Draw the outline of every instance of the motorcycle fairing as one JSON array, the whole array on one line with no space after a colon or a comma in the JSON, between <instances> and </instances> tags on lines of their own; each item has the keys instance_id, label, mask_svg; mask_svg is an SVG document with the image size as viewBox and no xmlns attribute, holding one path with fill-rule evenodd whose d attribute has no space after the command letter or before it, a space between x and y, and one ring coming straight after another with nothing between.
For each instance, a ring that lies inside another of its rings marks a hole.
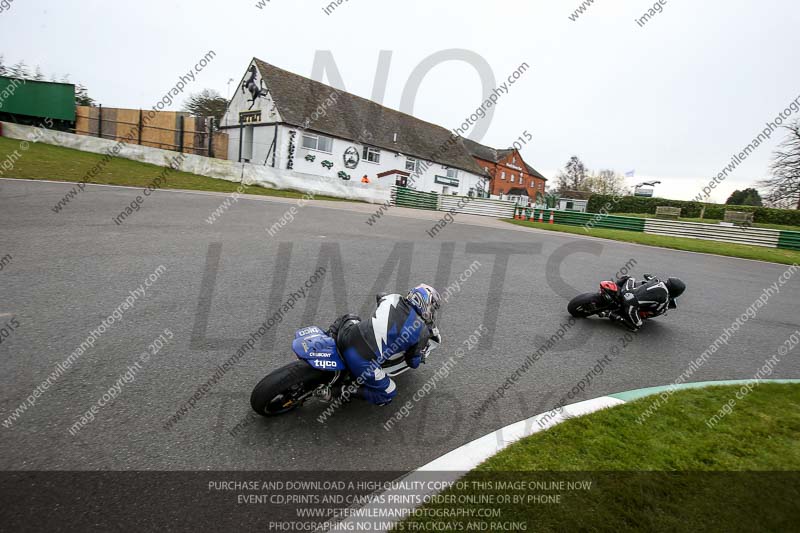
<instances>
[{"instance_id":1,"label":"motorcycle fairing","mask_svg":"<svg viewBox=\"0 0 800 533\"><path fill-rule=\"evenodd\" d=\"M293 349L298 358L305 361L311 366L316 369L326 371L335 371L346 370L346 366L338 352L335 340L327 335L320 329L316 327L299 329L292 344Z\"/></svg>"},{"instance_id":2,"label":"motorcycle fairing","mask_svg":"<svg viewBox=\"0 0 800 533\"><path fill-rule=\"evenodd\" d=\"M600 283L601 287L601 288L607 290L611 292L616 292L620 291L618 286L615 282L609 281L604 281Z\"/></svg>"},{"instance_id":3,"label":"motorcycle fairing","mask_svg":"<svg viewBox=\"0 0 800 533\"><path fill-rule=\"evenodd\" d=\"M320 327L313 326L309 327L303 328L296 332L296 338L306 337L312 335L324 335L324 331L319 328Z\"/></svg>"}]
</instances>

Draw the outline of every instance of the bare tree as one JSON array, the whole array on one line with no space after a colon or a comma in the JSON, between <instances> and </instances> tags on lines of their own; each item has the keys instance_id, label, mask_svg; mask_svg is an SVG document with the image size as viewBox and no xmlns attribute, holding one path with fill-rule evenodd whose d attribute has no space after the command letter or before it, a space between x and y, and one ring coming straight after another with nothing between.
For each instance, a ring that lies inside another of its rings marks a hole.
<instances>
[{"instance_id":1,"label":"bare tree","mask_svg":"<svg viewBox=\"0 0 800 533\"><path fill-rule=\"evenodd\" d=\"M625 182L624 177L613 170L609 169L605 169L587 178L587 184L589 189L595 194L608 195L623 195L628 191Z\"/></svg>"},{"instance_id":2,"label":"bare tree","mask_svg":"<svg viewBox=\"0 0 800 533\"><path fill-rule=\"evenodd\" d=\"M559 192L570 191L588 191L588 186L587 181L588 175L586 167L580 159L576 156L572 156L567 163L564 168L557 176L558 183L557 187Z\"/></svg>"},{"instance_id":3,"label":"bare tree","mask_svg":"<svg viewBox=\"0 0 800 533\"><path fill-rule=\"evenodd\" d=\"M772 177L759 182L758 185L766 191L766 201L770 206L800 209L800 119L791 124L783 127L789 131L789 135L774 153L771 167Z\"/></svg>"}]
</instances>

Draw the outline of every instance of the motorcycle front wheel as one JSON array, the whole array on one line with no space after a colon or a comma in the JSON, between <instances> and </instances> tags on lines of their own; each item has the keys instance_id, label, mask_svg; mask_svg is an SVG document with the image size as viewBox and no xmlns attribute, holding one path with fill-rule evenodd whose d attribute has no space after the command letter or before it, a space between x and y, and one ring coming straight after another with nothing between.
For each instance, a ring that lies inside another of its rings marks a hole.
<instances>
[{"instance_id":1,"label":"motorcycle front wheel","mask_svg":"<svg viewBox=\"0 0 800 533\"><path fill-rule=\"evenodd\" d=\"M570 301L567 308L568 312L574 317L581 318L585 318L599 313L608 309L609 307L600 293L586 293L577 296Z\"/></svg>"},{"instance_id":2,"label":"motorcycle front wheel","mask_svg":"<svg viewBox=\"0 0 800 533\"><path fill-rule=\"evenodd\" d=\"M311 394L317 388L330 382L334 379L335 374L316 370L303 361L296 361L269 374L258 383L252 392L250 401L252 409L260 415L269 417L281 415L299 407Z\"/></svg>"}]
</instances>

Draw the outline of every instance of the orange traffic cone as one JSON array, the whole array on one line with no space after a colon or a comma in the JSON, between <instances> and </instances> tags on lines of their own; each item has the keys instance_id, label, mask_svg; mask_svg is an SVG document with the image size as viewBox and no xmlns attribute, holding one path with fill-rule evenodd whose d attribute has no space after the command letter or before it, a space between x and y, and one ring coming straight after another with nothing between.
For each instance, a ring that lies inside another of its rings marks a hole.
<instances>
[{"instance_id":1,"label":"orange traffic cone","mask_svg":"<svg viewBox=\"0 0 800 533\"><path fill-rule=\"evenodd\" d=\"M554 214L552 210L550 213L549 224L554 224Z\"/></svg>"},{"instance_id":2,"label":"orange traffic cone","mask_svg":"<svg viewBox=\"0 0 800 533\"><path fill-rule=\"evenodd\" d=\"M543 215L543 211L540 211L539 218L538 222L540 223L544 223Z\"/></svg>"}]
</instances>

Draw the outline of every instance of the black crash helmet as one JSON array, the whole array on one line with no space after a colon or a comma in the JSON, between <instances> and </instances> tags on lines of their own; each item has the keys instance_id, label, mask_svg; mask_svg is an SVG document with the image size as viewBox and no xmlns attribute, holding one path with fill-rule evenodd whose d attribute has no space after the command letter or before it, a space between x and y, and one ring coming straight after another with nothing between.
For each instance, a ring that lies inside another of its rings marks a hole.
<instances>
[{"instance_id":1,"label":"black crash helmet","mask_svg":"<svg viewBox=\"0 0 800 533\"><path fill-rule=\"evenodd\" d=\"M674 299L682 295L686 288L686 284L677 278L671 277L666 280L665 284L669 292L670 297Z\"/></svg>"}]
</instances>

